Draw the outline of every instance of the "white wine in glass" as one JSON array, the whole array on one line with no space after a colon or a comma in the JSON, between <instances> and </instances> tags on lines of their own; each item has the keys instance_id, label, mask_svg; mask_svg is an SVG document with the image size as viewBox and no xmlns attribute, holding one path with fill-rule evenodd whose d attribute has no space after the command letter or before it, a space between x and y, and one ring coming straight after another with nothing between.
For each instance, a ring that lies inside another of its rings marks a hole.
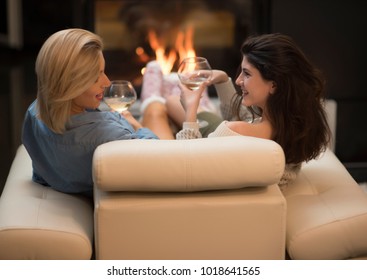
<instances>
[{"instance_id":1,"label":"white wine in glass","mask_svg":"<svg viewBox=\"0 0 367 280\"><path fill-rule=\"evenodd\" d=\"M212 75L212 70L209 63L206 58L200 57L188 57L183 60L180 64L178 70L178 75L181 83L191 90L195 90L199 88L202 83L210 79Z\"/></svg>"},{"instance_id":2,"label":"white wine in glass","mask_svg":"<svg viewBox=\"0 0 367 280\"><path fill-rule=\"evenodd\" d=\"M203 83L211 78L212 74L212 70L210 65L206 58L202 57L188 57L183 60L180 64L178 70L178 76L182 84L186 86L189 90L197 90L201 85ZM208 126L208 122L204 120L198 120L199 126L200 128Z\"/></svg>"},{"instance_id":3,"label":"white wine in glass","mask_svg":"<svg viewBox=\"0 0 367 280\"><path fill-rule=\"evenodd\" d=\"M111 85L105 89L104 96L103 100L110 108L120 113L126 110L128 110L131 105L136 101L137 97L136 91L130 82L125 80L118 80L114 81L111 81Z\"/></svg>"}]
</instances>

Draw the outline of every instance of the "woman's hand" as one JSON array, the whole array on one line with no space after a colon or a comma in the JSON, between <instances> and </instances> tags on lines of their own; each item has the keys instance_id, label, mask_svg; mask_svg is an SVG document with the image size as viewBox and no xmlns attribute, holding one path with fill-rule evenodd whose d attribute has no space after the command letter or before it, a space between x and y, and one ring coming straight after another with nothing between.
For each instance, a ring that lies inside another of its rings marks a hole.
<instances>
[{"instance_id":1,"label":"woman's hand","mask_svg":"<svg viewBox=\"0 0 367 280\"><path fill-rule=\"evenodd\" d=\"M191 90L184 86L184 85L180 84L181 92L181 96L180 100L183 107L185 111L185 121L188 122L196 122L196 116L202 95L208 84L208 82L205 82L200 85L199 89L195 90Z\"/></svg>"},{"instance_id":2,"label":"woman's hand","mask_svg":"<svg viewBox=\"0 0 367 280\"><path fill-rule=\"evenodd\" d=\"M185 122L196 122L197 118L196 116L200 104L200 100L203 94L203 93L207 86L225 82L229 79L227 73L221 70L212 70L212 76L210 80L202 84L199 89L195 90L191 90L186 87L180 83L181 92L181 96L180 100L183 107L185 111Z\"/></svg>"},{"instance_id":3,"label":"woman's hand","mask_svg":"<svg viewBox=\"0 0 367 280\"><path fill-rule=\"evenodd\" d=\"M229 77L228 77L227 73L221 70L212 70L212 76L208 84L208 85L212 85L225 82L228 81Z\"/></svg>"},{"instance_id":4,"label":"woman's hand","mask_svg":"<svg viewBox=\"0 0 367 280\"><path fill-rule=\"evenodd\" d=\"M138 129L143 127L139 121L135 119L133 115L132 115L130 111L126 110L122 112L121 113L121 114L131 125L134 129L134 130L138 130Z\"/></svg>"}]
</instances>

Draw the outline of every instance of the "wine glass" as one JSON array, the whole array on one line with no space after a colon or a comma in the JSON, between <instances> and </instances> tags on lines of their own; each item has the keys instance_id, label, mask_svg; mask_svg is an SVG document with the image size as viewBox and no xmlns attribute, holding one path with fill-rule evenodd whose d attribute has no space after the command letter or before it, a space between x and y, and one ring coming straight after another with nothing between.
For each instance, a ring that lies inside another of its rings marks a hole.
<instances>
[{"instance_id":1,"label":"wine glass","mask_svg":"<svg viewBox=\"0 0 367 280\"><path fill-rule=\"evenodd\" d=\"M111 82L110 86L105 88L104 96L103 100L110 108L120 113L126 110L128 110L131 105L137 100L137 96L136 92L134 88L130 82L125 80L116 80Z\"/></svg>"},{"instance_id":2,"label":"wine glass","mask_svg":"<svg viewBox=\"0 0 367 280\"><path fill-rule=\"evenodd\" d=\"M183 60L180 64L178 70L178 76L182 84L186 86L189 90L197 90L201 85L203 83L211 78L212 74L212 70L209 63L206 58L202 57L188 57ZM208 126L208 122L204 120L198 120L199 126L201 128Z\"/></svg>"},{"instance_id":3,"label":"wine glass","mask_svg":"<svg viewBox=\"0 0 367 280\"><path fill-rule=\"evenodd\" d=\"M199 88L202 83L210 79L212 75L212 70L209 63L206 58L202 57L188 57L183 60L180 64L178 70L178 75L181 83L191 90L195 90Z\"/></svg>"}]
</instances>

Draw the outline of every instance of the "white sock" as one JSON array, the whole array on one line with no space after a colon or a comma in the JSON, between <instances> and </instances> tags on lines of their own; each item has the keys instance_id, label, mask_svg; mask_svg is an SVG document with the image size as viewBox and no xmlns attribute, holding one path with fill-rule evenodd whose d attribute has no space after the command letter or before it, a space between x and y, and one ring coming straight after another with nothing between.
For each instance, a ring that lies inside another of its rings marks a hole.
<instances>
[{"instance_id":1,"label":"white sock","mask_svg":"<svg viewBox=\"0 0 367 280\"><path fill-rule=\"evenodd\" d=\"M148 105L152 103L153 102L161 102L159 103L165 104L166 102L165 98L164 98L161 96L152 95L144 100L141 104L140 109L141 114L143 114Z\"/></svg>"}]
</instances>

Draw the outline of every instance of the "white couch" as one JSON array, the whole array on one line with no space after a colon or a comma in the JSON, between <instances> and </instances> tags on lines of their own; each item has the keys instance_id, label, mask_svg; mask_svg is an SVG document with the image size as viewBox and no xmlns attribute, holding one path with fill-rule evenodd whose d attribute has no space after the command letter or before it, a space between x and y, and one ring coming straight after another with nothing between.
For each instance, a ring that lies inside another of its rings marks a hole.
<instances>
[{"instance_id":1,"label":"white couch","mask_svg":"<svg viewBox=\"0 0 367 280\"><path fill-rule=\"evenodd\" d=\"M331 151L327 150L318 160L314 160L304 165L297 179L283 192L287 202L287 251L292 259L367 259L367 196L350 175L342 164Z\"/></svg>"},{"instance_id":2,"label":"white couch","mask_svg":"<svg viewBox=\"0 0 367 280\"><path fill-rule=\"evenodd\" d=\"M284 168L284 153L276 142L250 137L226 137L176 141L165 140L116 141L99 146L94 154L95 210L95 237L96 258L101 259L285 259L286 202L276 184L282 176Z\"/></svg>"},{"instance_id":3,"label":"white couch","mask_svg":"<svg viewBox=\"0 0 367 280\"><path fill-rule=\"evenodd\" d=\"M282 193L276 184L284 167L284 156L279 146L273 141L241 136L178 141L133 140L112 142L102 145L96 150L93 166L95 185L94 206L82 197L64 194L31 182L31 161L23 146L19 147L0 201L0 259L239 259L313 259L353 259L367 257L367 196L363 193L344 167L330 150L318 159L304 165L297 180Z\"/></svg>"},{"instance_id":4,"label":"white couch","mask_svg":"<svg viewBox=\"0 0 367 280\"><path fill-rule=\"evenodd\" d=\"M32 167L31 160L24 146L20 146L13 162L2 194L0 198L0 259L90 259L93 251L93 207L91 202L82 197L65 194L32 182Z\"/></svg>"}]
</instances>

